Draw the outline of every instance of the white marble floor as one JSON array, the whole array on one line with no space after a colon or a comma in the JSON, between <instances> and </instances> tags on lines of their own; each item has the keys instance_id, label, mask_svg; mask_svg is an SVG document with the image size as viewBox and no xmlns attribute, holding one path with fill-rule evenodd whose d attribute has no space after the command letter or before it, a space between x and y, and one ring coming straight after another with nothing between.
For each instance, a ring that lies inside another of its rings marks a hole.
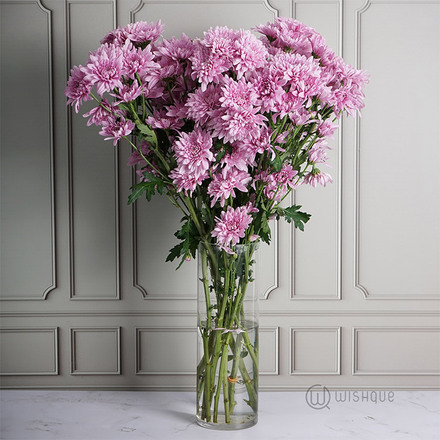
<instances>
[{"instance_id":1,"label":"white marble floor","mask_svg":"<svg viewBox=\"0 0 440 440\"><path fill-rule=\"evenodd\" d=\"M185 392L101 391L50 391L2 390L1 395L0 438L4 440L32 440L36 439L53 440L195 440L201 439L224 440L250 439L255 440L331 440L335 439L380 440L440 440L440 391L396 391L391 395L351 393L337 395L331 390L328 405L320 409L313 408L306 402L306 392L260 392L259 421L256 426L242 431L216 432L199 427L194 420L194 393Z\"/></svg>"}]
</instances>

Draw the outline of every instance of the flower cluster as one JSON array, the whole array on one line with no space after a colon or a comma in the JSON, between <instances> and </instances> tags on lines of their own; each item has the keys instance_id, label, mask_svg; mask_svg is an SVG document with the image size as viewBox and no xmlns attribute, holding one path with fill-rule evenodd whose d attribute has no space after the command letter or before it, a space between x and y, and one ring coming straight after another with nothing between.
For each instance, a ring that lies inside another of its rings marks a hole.
<instances>
[{"instance_id":1,"label":"flower cluster","mask_svg":"<svg viewBox=\"0 0 440 440\"><path fill-rule=\"evenodd\" d=\"M348 65L329 48L320 34L298 21L287 18L277 18L275 22L255 27L259 37L247 30L233 30L226 27L210 28L201 39L191 39L184 34L180 38L162 39L162 23L136 22L112 31L104 37L99 48L91 53L87 62L72 69L65 94L76 112L85 101L96 100L97 106L84 115L88 120L87 124L101 126L100 134L115 144L125 138L135 150L128 164L136 167L141 181L133 188L132 201L144 193L148 199L156 192L165 193L174 205L184 212L185 223L176 236L183 240L170 254L170 259L180 256L185 258L194 253L197 243L214 239L230 253L236 244L256 240L270 241L269 219L283 217L302 229L309 216L294 209L282 209L280 204L292 190L303 184L324 186L333 179L319 169L326 162L327 138L332 136L343 111L352 116L363 107L362 87L367 81L366 74Z\"/></svg>"}]
</instances>

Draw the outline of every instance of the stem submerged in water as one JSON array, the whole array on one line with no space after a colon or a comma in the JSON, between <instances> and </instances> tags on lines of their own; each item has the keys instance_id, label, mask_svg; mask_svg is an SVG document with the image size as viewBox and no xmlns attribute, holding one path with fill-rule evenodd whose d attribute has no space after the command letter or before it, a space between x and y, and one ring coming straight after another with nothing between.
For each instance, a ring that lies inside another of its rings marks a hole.
<instances>
[{"instance_id":1,"label":"stem submerged in water","mask_svg":"<svg viewBox=\"0 0 440 440\"><path fill-rule=\"evenodd\" d=\"M257 388L258 380L258 354L254 312L255 307L251 307L251 315L247 316L247 291L251 281L252 256L256 246L252 244L237 249L237 253L232 255L210 244L202 243L199 248L199 279L201 287L199 301L199 325L203 349L197 370L197 399L199 420L209 424L233 424L256 419L258 400Z\"/></svg>"}]
</instances>

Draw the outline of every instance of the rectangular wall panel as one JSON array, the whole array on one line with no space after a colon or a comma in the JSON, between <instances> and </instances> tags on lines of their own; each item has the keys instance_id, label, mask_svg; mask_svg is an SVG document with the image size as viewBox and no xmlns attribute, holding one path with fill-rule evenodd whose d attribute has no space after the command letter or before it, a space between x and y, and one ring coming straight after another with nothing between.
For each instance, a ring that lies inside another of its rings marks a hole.
<instances>
[{"instance_id":1,"label":"rectangular wall panel","mask_svg":"<svg viewBox=\"0 0 440 440\"><path fill-rule=\"evenodd\" d=\"M71 328L71 375L96 375L121 374L120 363L120 328Z\"/></svg>"},{"instance_id":2,"label":"rectangular wall panel","mask_svg":"<svg viewBox=\"0 0 440 440\"><path fill-rule=\"evenodd\" d=\"M296 327L290 329L290 375L340 375L341 343L341 331L340 327L331 328L319 327L310 328L306 327L302 328Z\"/></svg>"},{"instance_id":3,"label":"rectangular wall panel","mask_svg":"<svg viewBox=\"0 0 440 440\"><path fill-rule=\"evenodd\" d=\"M340 132L338 129L329 141L328 162L331 168L319 167L322 172L330 173L334 182L324 187L313 188L307 185L300 186L295 192L294 203L302 206L305 211L312 215L303 232L292 227L293 248L292 253L292 299L316 300L323 299L340 299L341 268L341 157L342 157ZM341 53L342 35L341 2L337 0L321 1L294 1L295 18L313 28L325 38L328 46L337 54ZM320 276L309 276L318 272Z\"/></svg>"},{"instance_id":4,"label":"rectangular wall panel","mask_svg":"<svg viewBox=\"0 0 440 440\"><path fill-rule=\"evenodd\" d=\"M6 375L16 376L27 375L58 375L58 330L55 326L54 328L8 328L0 329L0 354L1 352L0 375Z\"/></svg>"},{"instance_id":5,"label":"rectangular wall panel","mask_svg":"<svg viewBox=\"0 0 440 440\"><path fill-rule=\"evenodd\" d=\"M0 153L0 299L45 299L47 294L55 287L55 244L54 193L52 71L52 40L51 12L36 1L9 2L0 3L0 47L1 110Z\"/></svg>"},{"instance_id":6,"label":"rectangular wall panel","mask_svg":"<svg viewBox=\"0 0 440 440\"><path fill-rule=\"evenodd\" d=\"M259 375L279 375L279 335L280 327L259 327Z\"/></svg>"},{"instance_id":7,"label":"rectangular wall panel","mask_svg":"<svg viewBox=\"0 0 440 440\"><path fill-rule=\"evenodd\" d=\"M69 120L70 176L71 267L72 284L71 291L71 299L119 299L119 220L118 197L118 153L111 141L105 141L99 134L100 128L93 125L88 127L82 115L91 109L95 104L88 102L81 109L79 115L71 111ZM67 1L66 7L68 28L67 45L69 60L69 70L73 65L86 64L90 52L98 48L103 37L115 27L115 5L113 1Z\"/></svg>"},{"instance_id":8,"label":"rectangular wall panel","mask_svg":"<svg viewBox=\"0 0 440 440\"><path fill-rule=\"evenodd\" d=\"M196 357L197 341L197 328L180 327L172 328L168 327L166 328L136 328L136 374L141 375L195 375L197 361Z\"/></svg>"},{"instance_id":9,"label":"rectangular wall panel","mask_svg":"<svg viewBox=\"0 0 440 440\"><path fill-rule=\"evenodd\" d=\"M353 328L353 375L440 375L440 328L416 328L406 327L404 328Z\"/></svg>"},{"instance_id":10,"label":"rectangular wall panel","mask_svg":"<svg viewBox=\"0 0 440 440\"><path fill-rule=\"evenodd\" d=\"M438 129L440 118L438 101L440 94L440 58L432 55L440 53L440 32L439 28L440 2L379 2L369 3L357 13L357 66L367 70L372 79L366 90L366 106L357 122L356 193L356 285L368 299L427 299L440 298L440 181L437 176L440 163L440 133ZM408 54L416 54L416 62L409 62ZM429 31L429 44L425 43Z\"/></svg>"}]
</instances>

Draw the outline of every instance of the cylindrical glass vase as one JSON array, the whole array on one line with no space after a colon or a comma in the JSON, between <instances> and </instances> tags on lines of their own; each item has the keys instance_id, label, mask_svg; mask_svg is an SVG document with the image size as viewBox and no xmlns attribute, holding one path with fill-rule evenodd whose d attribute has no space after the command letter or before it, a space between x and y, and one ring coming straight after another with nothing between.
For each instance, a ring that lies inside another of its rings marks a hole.
<instances>
[{"instance_id":1,"label":"cylindrical glass vase","mask_svg":"<svg viewBox=\"0 0 440 440\"><path fill-rule=\"evenodd\" d=\"M231 430L247 428L257 423L258 409L258 298L255 287L255 261L257 244L236 245L231 253L214 244L203 243L198 248L198 348L197 385L197 423L203 427L222 430Z\"/></svg>"}]
</instances>

